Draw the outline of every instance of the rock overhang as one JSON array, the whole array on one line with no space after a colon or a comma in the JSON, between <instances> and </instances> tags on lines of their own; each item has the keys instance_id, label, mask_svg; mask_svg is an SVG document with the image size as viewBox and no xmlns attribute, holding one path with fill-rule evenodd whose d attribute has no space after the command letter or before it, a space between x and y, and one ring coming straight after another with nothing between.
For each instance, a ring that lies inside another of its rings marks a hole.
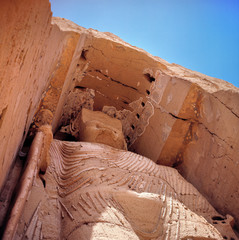
<instances>
[{"instance_id":1,"label":"rock overhang","mask_svg":"<svg viewBox=\"0 0 239 240\"><path fill-rule=\"evenodd\" d=\"M218 184L221 173L225 178L225 174L236 174L236 161L228 162L235 157L235 150L239 143L237 139L238 131L234 126L239 126L238 113L239 109L236 103L238 99L238 89L225 81L207 76L187 69L176 64L171 64L142 50L130 45L114 35L109 33L102 33L92 29L78 29L73 23L74 32L81 34L80 47L77 54L78 58L74 64L69 86L69 93L75 88L83 90L92 88L95 92L94 103L94 110L102 111L106 106L115 108L115 116L122 121L123 129L129 149L151 159L160 164L177 167L180 172L206 195L215 204L216 208L226 212L237 198L238 190L233 189L233 193L229 189L224 194L225 184ZM61 28L63 24L68 26L64 29L70 30L71 22L56 17L53 22ZM216 182L210 175L212 169L217 172L218 178ZM218 164L216 159L221 159L222 165ZM230 200L225 196L231 192ZM218 155L214 152L223 152ZM216 195L211 195L213 190ZM232 184L236 180L230 180Z\"/></svg>"}]
</instances>

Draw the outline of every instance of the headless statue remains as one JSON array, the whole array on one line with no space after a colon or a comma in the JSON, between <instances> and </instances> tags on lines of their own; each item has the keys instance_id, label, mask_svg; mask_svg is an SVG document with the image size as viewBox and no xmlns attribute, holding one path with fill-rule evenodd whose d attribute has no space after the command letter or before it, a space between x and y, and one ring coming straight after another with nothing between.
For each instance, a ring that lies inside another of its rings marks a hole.
<instances>
[{"instance_id":1,"label":"headless statue remains","mask_svg":"<svg viewBox=\"0 0 239 240\"><path fill-rule=\"evenodd\" d=\"M222 239L226 236L230 239L236 237L231 228L232 218L228 214L226 218L220 215L198 191L189 183L173 168L158 165L149 159L125 150L125 141L116 139L123 136L112 127L105 127L99 118L90 123L81 119L85 126L81 127L87 139L91 138L91 142L86 142L80 137L81 142L69 142L57 140L53 140L48 154L51 160L44 176L40 178L36 177L16 232L15 239L131 239ZM215 223L215 216L224 219L224 223ZM110 141L112 136L113 146L108 146ZM104 143L104 134L108 136ZM100 144L94 139L100 139Z\"/></svg>"}]
</instances>

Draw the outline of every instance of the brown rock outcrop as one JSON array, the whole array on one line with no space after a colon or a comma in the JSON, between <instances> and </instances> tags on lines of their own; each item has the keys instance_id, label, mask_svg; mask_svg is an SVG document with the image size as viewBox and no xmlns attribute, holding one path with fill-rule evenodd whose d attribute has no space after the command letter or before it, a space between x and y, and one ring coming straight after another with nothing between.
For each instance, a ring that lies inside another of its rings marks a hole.
<instances>
[{"instance_id":1,"label":"brown rock outcrop","mask_svg":"<svg viewBox=\"0 0 239 240\"><path fill-rule=\"evenodd\" d=\"M239 92L237 88L226 82L191 71L175 64L170 64L160 58L152 56L141 49L131 46L112 34L108 33L100 33L94 30L85 30L81 38L83 40L81 54L75 67L75 72L72 77L72 84L69 89L71 94L74 88L89 88L95 90L94 110L102 110L106 106L112 106L103 112L122 120L123 130L129 149L148 157L157 163L177 167L184 176L199 189L216 208L225 214L229 213L239 220L239 208L237 203L239 198L238 171L238 162L237 158L239 146L238 138L239 114L238 101L239 103ZM59 26L62 31L78 31L76 25L68 21L56 18L52 21Z\"/></svg>"},{"instance_id":2,"label":"brown rock outcrop","mask_svg":"<svg viewBox=\"0 0 239 240\"><path fill-rule=\"evenodd\" d=\"M225 218L216 212L204 197L190 184L181 177L176 170L165 166L159 166L152 161L139 155L109 147L105 145L81 142L64 142L54 140L50 152L52 162L44 177L45 185L44 189L39 179L36 179L31 194L27 203L20 222L16 238L40 239L40 236L49 239L84 239L189 239L221 239L225 238L229 239L236 238L230 226L230 220ZM217 223L216 219L224 219L224 224ZM24 225L28 227L24 231Z\"/></svg>"},{"instance_id":3,"label":"brown rock outcrop","mask_svg":"<svg viewBox=\"0 0 239 240\"><path fill-rule=\"evenodd\" d=\"M65 19L51 17L50 5L48 0L17 0L11 1L3 0L0 4L0 27L1 31L0 40L0 123L0 189L3 184L17 154L21 148L28 132L31 123L34 122L33 128L42 125L42 110L52 114L53 118L46 122L52 125L54 134L60 127L67 129L70 122L75 120L80 110L84 107L92 110L101 111L111 116L121 120L126 141L130 150L147 157L160 164L176 167L183 176L199 190L216 209L222 215L231 214L235 219L239 228L239 162L238 158L239 150L239 89L222 80L213 78L184 68L175 64L171 64L142 50L130 45L111 33L103 33L90 29L85 29Z\"/></svg>"},{"instance_id":4,"label":"brown rock outcrop","mask_svg":"<svg viewBox=\"0 0 239 240\"><path fill-rule=\"evenodd\" d=\"M76 118L71 124L71 134L79 141L83 141L97 143L102 143L116 148L121 149L127 150L126 143L124 139L124 136L122 132L122 126L121 122L117 119L111 117L99 111L93 111L83 108Z\"/></svg>"},{"instance_id":5,"label":"brown rock outcrop","mask_svg":"<svg viewBox=\"0 0 239 240\"><path fill-rule=\"evenodd\" d=\"M59 30L57 26L51 24L52 15L50 9L50 5L48 0L39 0L35 1L21 0L8 1L4 0L0 2L0 27L1 31L0 38L0 64L1 68L0 73L0 140L1 144L0 149L0 188L1 188L15 157L22 146L35 112L39 107L40 101L47 87L55 90L56 86L49 85L56 76L64 81L65 77L61 66L61 74L57 71L62 64L67 64L67 61L61 61L64 57L64 52L71 47L68 46L72 37L71 34ZM72 62L70 56L68 62Z\"/></svg>"}]
</instances>

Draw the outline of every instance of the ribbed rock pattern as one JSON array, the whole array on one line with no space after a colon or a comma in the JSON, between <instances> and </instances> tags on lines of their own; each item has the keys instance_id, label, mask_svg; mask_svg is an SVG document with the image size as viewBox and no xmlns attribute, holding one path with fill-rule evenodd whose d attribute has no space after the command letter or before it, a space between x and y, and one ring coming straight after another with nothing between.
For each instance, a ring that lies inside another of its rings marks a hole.
<instances>
[{"instance_id":1,"label":"ribbed rock pattern","mask_svg":"<svg viewBox=\"0 0 239 240\"><path fill-rule=\"evenodd\" d=\"M239 198L238 171L239 127L239 92L237 88L227 82L192 71L175 64L171 64L157 57L152 56L143 50L130 45L111 33L102 33L92 29L84 30L72 22L58 18L53 18L53 22L63 31L76 33L80 34L79 47L76 51L75 65L72 65L72 77L69 81L69 97L77 90L91 89L95 91L94 104L94 110L107 112L110 116L113 112L114 116L122 121L123 131L130 150L147 157L162 165L177 167L181 174L205 196L215 208L225 215L229 213L235 218L237 226L239 226L239 207L237 203ZM62 115L62 122L65 122L65 118L71 107L71 101L66 101Z\"/></svg>"},{"instance_id":2,"label":"ribbed rock pattern","mask_svg":"<svg viewBox=\"0 0 239 240\"><path fill-rule=\"evenodd\" d=\"M101 111L106 106L115 108L123 123L127 143L131 150L149 158L158 163L174 167L204 195L216 209L225 215L229 212L234 218L238 229L239 226L239 170L238 166L239 142L239 90L227 82L192 71L176 64L171 64L160 58L152 56L143 50L130 45L111 33L104 33L91 29L85 29L65 19L51 17L50 5L48 0L17 0L13 1L3 0L0 7L0 28L2 33L0 37L0 83L0 166L0 190L2 186L18 152L21 148L26 137L32 121L36 122L41 120L38 113L34 117L34 113L38 110L43 109L51 112L53 117L52 124L54 132L63 125L63 130L69 129L68 124L76 117L83 106L95 110Z\"/></svg>"},{"instance_id":3,"label":"ribbed rock pattern","mask_svg":"<svg viewBox=\"0 0 239 240\"><path fill-rule=\"evenodd\" d=\"M34 211L32 219L28 225L31 229L25 231L25 235L29 232L36 232L41 224L41 236L52 237L56 233L55 238L72 239L122 239L185 239L191 237L198 239L223 239L215 227L217 227L223 236L231 237L235 236L228 223L211 225L213 218L226 219L215 211L205 198L190 184L181 177L176 170L168 167L156 165L153 161L134 153L115 149L102 144L97 144L81 142L65 142L54 140L50 152L52 162L44 178L46 187L43 195L47 194L42 201L38 200L38 205ZM28 204L31 205L35 190L34 188ZM29 213L26 205L25 212ZM33 219L37 219L34 224L32 223Z\"/></svg>"}]
</instances>

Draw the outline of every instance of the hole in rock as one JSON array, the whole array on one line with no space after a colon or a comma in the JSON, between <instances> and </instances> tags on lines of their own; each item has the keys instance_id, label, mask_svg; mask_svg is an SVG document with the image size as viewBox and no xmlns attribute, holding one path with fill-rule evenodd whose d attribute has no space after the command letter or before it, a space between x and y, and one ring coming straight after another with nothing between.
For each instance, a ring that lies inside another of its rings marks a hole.
<instances>
[{"instance_id":1,"label":"hole in rock","mask_svg":"<svg viewBox=\"0 0 239 240\"><path fill-rule=\"evenodd\" d=\"M136 116L139 120L140 116L137 112Z\"/></svg>"},{"instance_id":2,"label":"hole in rock","mask_svg":"<svg viewBox=\"0 0 239 240\"><path fill-rule=\"evenodd\" d=\"M229 239L225 236L223 236L223 239Z\"/></svg>"},{"instance_id":3,"label":"hole in rock","mask_svg":"<svg viewBox=\"0 0 239 240\"><path fill-rule=\"evenodd\" d=\"M130 141L130 137L128 136L126 136L126 138L129 142Z\"/></svg>"},{"instance_id":4,"label":"hole in rock","mask_svg":"<svg viewBox=\"0 0 239 240\"><path fill-rule=\"evenodd\" d=\"M155 78L153 77L148 73L143 75L145 76L145 77L150 83L155 82Z\"/></svg>"},{"instance_id":5,"label":"hole in rock","mask_svg":"<svg viewBox=\"0 0 239 240\"><path fill-rule=\"evenodd\" d=\"M80 58L80 59L85 60L86 60L86 55L88 51L89 50L82 50L82 52Z\"/></svg>"},{"instance_id":6,"label":"hole in rock","mask_svg":"<svg viewBox=\"0 0 239 240\"><path fill-rule=\"evenodd\" d=\"M40 170L39 173L39 175L44 175L45 173L45 171Z\"/></svg>"},{"instance_id":7,"label":"hole in rock","mask_svg":"<svg viewBox=\"0 0 239 240\"><path fill-rule=\"evenodd\" d=\"M124 104L130 104L126 101L123 101Z\"/></svg>"},{"instance_id":8,"label":"hole in rock","mask_svg":"<svg viewBox=\"0 0 239 240\"><path fill-rule=\"evenodd\" d=\"M142 101L141 104L144 108L145 104L144 101L143 103Z\"/></svg>"},{"instance_id":9,"label":"hole in rock","mask_svg":"<svg viewBox=\"0 0 239 240\"><path fill-rule=\"evenodd\" d=\"M82 89L83 90L87 88L85 87L79 86L75 86L75 89Z\"/></svg>"},{"instance_id":10,"label":"hole in rock","mask_svg":"<svg viewBox=\"0 0 239 240\"><path fill-rule=\"evenodd\" d=\"M178 161L174 163L173 163L172 167L175 168L176 168L181 165L183 161L181 160Z\"/></svg>"},{"instance_id":11,"label":"hole in rock","mask_svg":"<svg viewBox=\"0 0 239 240\"><path fill-rule=\"evenodd\" d=\"M150 91L148 90L146 90L147 95L150 95Z\"/></svg>"},{"instance_id":12,"label":"hole in rock","mask_svg":"<svg viewBox=\"0 0 239 240\"><path fill-rule=\"evenodd\" d=\"M62 129L63 126L60 126L57 131L56 131L54 135L54 139L65 141L77 141L75 137L69 133L68 133L67 129Z\"/></svg>"},{"instance_id":13,"label":"hole in rock","mask_svg":"<svg viewBox=\"0 0 239 240\"><path fill-rule=\"evenodd\" d=\"M135 126L133 125L130 126L132 127L130 128L135 129Z\"/></svg>"},{"instance_id":14,"label":"hole in rock","mask_svg":"<svg viewBox=\"0 0 239 240\"><path fill-rule=\"evenodd\" d=\"M212 220L217 220L221 221L225 219L219 216L214 216L213 215Z\"/></svg>"},{"instance_id":15,"label":"hole in rock","mask_svg":"<svg viewBox=\"0 0 239 240\"><path fill-rule=\"evenodd\" d=\"M40 170L39 175L40 178L43 184L44 188L46 187L46 182L43 176L43 175L46 173Z\"/></svg>"}]
</instances>

